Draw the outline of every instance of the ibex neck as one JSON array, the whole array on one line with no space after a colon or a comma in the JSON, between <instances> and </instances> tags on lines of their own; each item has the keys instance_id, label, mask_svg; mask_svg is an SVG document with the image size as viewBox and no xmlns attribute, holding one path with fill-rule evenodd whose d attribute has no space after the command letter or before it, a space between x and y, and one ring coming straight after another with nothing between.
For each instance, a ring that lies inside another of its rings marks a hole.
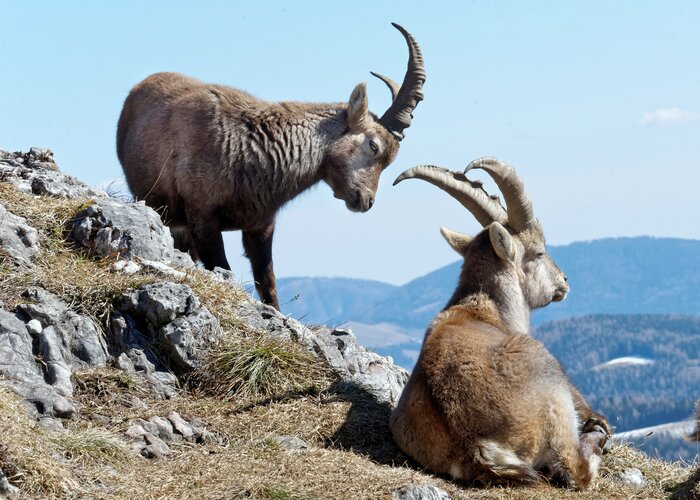
<instances>
[{"instance_id":1,"label":"ibex neck","mask_svg":"<svg viewBox=\"0 0 700 500\"><path fill-rule=\"evenodd\" d=\"M530 334L530 309L519 287L510 282L509 277L496 275L490 287L479 284L473 285L463 279L461 283L448 303L446 308L456 305L463 305L473 309L485 312L484 320L510 333L528 335Z\"/></svg>"}]
</instances>

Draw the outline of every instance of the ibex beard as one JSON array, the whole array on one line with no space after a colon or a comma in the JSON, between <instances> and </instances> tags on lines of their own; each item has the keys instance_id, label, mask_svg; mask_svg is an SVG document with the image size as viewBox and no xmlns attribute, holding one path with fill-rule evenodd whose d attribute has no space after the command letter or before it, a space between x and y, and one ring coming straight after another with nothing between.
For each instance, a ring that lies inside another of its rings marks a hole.
<instances>
[{"instance_id":1,"label":"ibex beard","mask_svg":"<svg viewBox=\"0 0 700 500\"><path fill-rule=\"evenodd\" d=\"M218 266L229 270L221 231L242 230L243 247L252 267L254 280L261 300L279 309L272 259L272 245L277 211L290 200L320 181L326 182L351 211L365 212L373 206L380 174L395 158L406 128L410 126L413 111L423 97L422 90L425 74L421 51L413 36L400 26L395 24L406 40L409 50L408 68L401 86L387 77L373 73L389 87L394 101L381 118L369 112L365 84L361 83L354 88L347 103L328 104L262 101L245 92L226 86L206 83L177 73L156 73L132 88L124 104L117 129L117 153L133 195L160 212L165 223L172 227L176 247L199 259L208 270Z\"/></svg>"},{"instance_id":2,"label":"ibex beard","mask_svg":"<svg viewBox=\"0 0 700 500\"><path fill-rule=\"evenodd\" d=\"M603 448L611 433L606 418L594 412L569 380L558 362L541 343L530 336L530 311L565 299L569 289L566 277L547 254L541 225L535 217L531 202L513 168L493 158L482 158L471 163L464 172L454 172L434 166L419 166L404 172L394 184L411 177L425 180L448 192L472 213L484 228L475 238L442 228L444 239L465 259L456 290L445 308L432 322L426 334L420 356L391 419L392 434L399 447L425 468L463 480L487 483L532 483L544 478L577 489L587 488L596 475ZM469 180L465 174L472 168L483 169L493 178L505 199L507 211L497 197L488 195L480 182Z\"/></svg>"}]
</instances>

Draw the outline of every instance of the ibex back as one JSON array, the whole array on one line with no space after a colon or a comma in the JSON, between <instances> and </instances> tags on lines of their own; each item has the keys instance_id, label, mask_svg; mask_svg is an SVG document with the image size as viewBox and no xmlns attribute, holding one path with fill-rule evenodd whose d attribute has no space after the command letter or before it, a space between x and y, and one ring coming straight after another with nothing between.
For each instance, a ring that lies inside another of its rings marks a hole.
<instances>
[{"instance_id":1,"label":"ibex back","mask_svg":"<svg viewBox=\"0 0 700 500\"><path fill-rule=\"evenodd\" d=\"M460 279L451 300L429 327L419 359L391 419L392 434L399 447L424 467L468 481L495 482L534 482L542 475L573 487L586 488L595 477L601 452L610 432L606 418L593 412L576 388L571 384L557 361L541 343L529 336L530 310L565 299L569 289L565 276L546 253L543 233L521 181L512 168L491 157L471 162L468 168L482 168L492 176L505 198L507 210L502 207L497 197L488 196L480 182L468 180L466 175L431 166L419 166L404 172L395 182L410 178L423 179L443 189L463 204L486 229L473 238L443 228L442 232L448 243L465 259Z\"/></svg>"},{"instance_id":2,"label":"ibex back","mask_svg":"<svg viewBox=\"0 0 700 500\"><path fill-rule=\"evenodd\" d=\"M425 78L422 55L415 39L402 27L394 25L405 36L409 49L408 68L402 85L375 73L391 90L393 103L380 118L369 112L364 82L356 86L347 103L318 104L286 102L265 102L239 90L220 85L207 84L177 73L158 73L147 78L132 89L124 104L117 129L117 152L132 193L162 214L163 220L172 227L178 249L187 250L207 268L230 268L225 255L221 231L243 229L243 246L252 266L255 281L261 300L279 309L271 252L276 212L287 202L323 179L352 212L366 212L374 203L380 174L395 159L404 130L410 125L413 111L422 97L422 88Z\"/></svg>"}]
</instances>

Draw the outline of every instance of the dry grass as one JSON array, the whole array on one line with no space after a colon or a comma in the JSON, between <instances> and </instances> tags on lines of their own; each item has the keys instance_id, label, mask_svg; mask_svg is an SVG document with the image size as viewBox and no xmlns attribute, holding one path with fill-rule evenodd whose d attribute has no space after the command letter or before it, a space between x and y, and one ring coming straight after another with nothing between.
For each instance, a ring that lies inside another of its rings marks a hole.
<instances>
[{"instance_id":1,"label":"dry grass","mask_svg":"<svg viewBox=\"0 0 700 500\"><path fill-rule=\"evenodd\" d=\"M264 335L253 335L242 337L229 337L206 361L198 377L198 387L209 393L228 399L239 397L273 397L281 394L319 392L330 385L331 377L329 371L318 358L295 343L277 341Z\"/></svg>"}]
</instances>

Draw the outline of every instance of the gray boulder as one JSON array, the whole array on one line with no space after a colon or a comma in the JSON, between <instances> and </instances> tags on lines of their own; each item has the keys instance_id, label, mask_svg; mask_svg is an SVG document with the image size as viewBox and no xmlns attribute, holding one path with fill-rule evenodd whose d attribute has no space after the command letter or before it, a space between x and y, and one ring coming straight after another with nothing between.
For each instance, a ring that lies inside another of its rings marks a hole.
<instances>
[{"instance_id":1,"label":"gray boulder","mask_svg":"<svg viewBox=\"0 0 700 500\"><path fill-rule=\"evenodd\" d=\"M203 358L221 339L221 329L217 319L201 304L189 286L167 282L144 285L139 289L124 293L115 303L115 308L123 315L131 318L131 328L120 331L115 337L119 337L122 343L128 345L140 344L145 347L154 344L158 345L167 357L170 367L178 371L188 371L200 367ZM129 325L129 320L125 318L125 322Z\"/></svg>"},{"instance_id":2,"label":"gray boulder","mask_svg":"<svg viewBox=\"0 0 700 500\"><path fill-rule=\"evenodd\" d=\"M67 386L60 384L65 380L56 375L59 386L55 387L45 380L50 377L43 372L42 365L37 363L33 340L25 323L9 312L0 309L0 366L1 384L9 388L21 396L25 401L31 414L35 416L54 416L64 418L69 418L75 413L75 409L70 401L66 398L71 389Z\"/></svg>"},{"instance_id":3,"label":"gray boulder","mask_svg":"<svg viewBox=\"0 0 700 500\"><path fill-rule=\"evenodd\" d=\"M61 357L70 368L77 369L93 366L104 366L108 358L107 346L102 333L92 320L71 310L68 305L52 293L37 287L33 287L26 291L23 295L28 301L17 306L18 311L30 320L36 320L41 324L42 330L52 326L55 331L45 336L43 341L47 349L56 349L55 355Z\"/></svg>"},{"instance_id":4,"label":"gray boulder","mask_svg":"<svg viewBox=\"0 0 700 500\"><path fill-rule=\"evenodd\" d=\"M181 253L176 254L173 245L173 239L169 229L163 225L159 215L153 210L142 202L131 204L125 204L115 199L105 198L93 199L89 206L76 214L70 234L74 241L87 248L90 253L96 257L119 256L129 259L137 258L168 263L173 262L180 265L184 263Z\"/></svg>"},{"instance_id":5,"label":"gray boulder","mask_svg":"<svg viewBox=\"0 0 700 500\"><path fill-rule=\"evenodd\" d=\"M83 197L94 196L98 194L87 185L70 176L61 173L54 160L52 150L40 148L32 148L26 153L18 152L12 153L0 150L0 180L11 182L18 189L24 192L39 195L45 195L61 197Z\"/></svg>"},{"instance_id":6,"label":"gray boulder","mask_svg":"<svg viewBox=\"0 0 700 500\"><path fill-rule=\"evenodd\" d=\"M369 393L380 403L395 404L400 396L402 390L408 379L408 372L395 364L389 359L368 350L360 344L350 330L342 329L329 329L321 327L309 328L292 318L284 316L273 308L259 302L250 301L241 304L238 311L239 316L252 328L265 332L274 338L298 342L308 350L315 353L327 362L332 370L338 374L344 384L352 388L358 388Z\"/></svg>"},{"instance_id":7,"label":"gray boulder","mask_svg":"<svg viewBox=\"0 0 700 500\"><path fill-rule=\"evenodd\" d=\"M28 225L25 219L8 212L1 203L0 206L0 248L5 255L9 257L11 262L18 268L27 268L33 266L32 261L39 251L39 242L37 230Z\"/></svg>"}]
</instances>

